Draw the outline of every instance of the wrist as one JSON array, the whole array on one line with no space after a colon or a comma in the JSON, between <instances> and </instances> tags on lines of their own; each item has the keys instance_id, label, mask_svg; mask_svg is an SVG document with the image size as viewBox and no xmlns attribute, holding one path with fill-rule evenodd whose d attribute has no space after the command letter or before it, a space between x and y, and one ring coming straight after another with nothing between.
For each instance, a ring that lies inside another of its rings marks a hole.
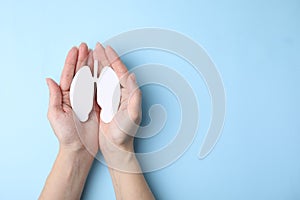
<instances>
[{"instance_id":1,"label":"wrist","mask_svg":"<svg viewBox=\"0 0 300 200\"><path fill-rule=\"evenodd\" d=\"M59 150L59 156L63 157L67 157L70 162L75 162L79 164L91 165L94 159L94 157L91 153L87 151L85 147L78 147L70 146L60 145Z\"/></svg>"},{"instance_id":2,"label":"wrist","mask_svg":"<svg viewBox=\"0 0 300 200\"><path fill-rule=\"evenodd\" d=\"M59 138L59 149L67 152L77 152L81 151L85 149L85 146L81 143L83 142L77 141L73 142L69 142L61 141Z\"/></svg>"},{"instance_id":3,"label":"wrist","mask_svg":"<svg viewBox=\"0 0 300 200\"><path fill-rule=\"evenodd\" d=\"M109 143L103 144L101 146L101 152L105 160L107 165L110 169L124 172L135 173L141 173L141 171L137 160L134 152L133 141L132 144L127 144L126 146L122 146Z\"/></svg>"},{"instance_id":4,"label":"wrist","mask_svg":"<svg viewBox=\"0 0 300 200\"><path fill-rule=\"evenodd\" d=\"M122 155L126 153L134 153L134 151L133 140L131 140L126 143L120 144L116 144L110 141L106 140L105 142L101 142L100 147L102 153L106 158L106 156L110 157L115 156Z\"/></svg>"}]
</instances>

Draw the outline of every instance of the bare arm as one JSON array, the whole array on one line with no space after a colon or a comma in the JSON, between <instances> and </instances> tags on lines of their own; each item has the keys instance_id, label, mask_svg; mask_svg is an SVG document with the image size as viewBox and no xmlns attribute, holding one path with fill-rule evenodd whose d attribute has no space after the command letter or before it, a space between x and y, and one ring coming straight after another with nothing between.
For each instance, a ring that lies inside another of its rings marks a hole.
<instances>
[{"instance_id":1,"label":"bare arm","mask_svg":"<svg viewBox=\"0 0 300 200\"><path fill-rule=\"evenodd\" d=\"M128 200L126 199L136 200L134 199L152 200L155 198L154 197L143 175L139 165L138 162L133 154L131 154L127 156L129 157L125 157L121 160L118 160L131 169L132 170L135 171L134 173L121 171L117 169L110 167L109 169L111 176L117 200L121 199ZM112 156L114 155L109 155Z\"/></svg>"},{"instance_id":2,"label":"bare arm","mask_svg":"<svg viewBox=\"0 0 300 200\"><path fill-rule=\"evenodd\" d=\"M76 199L80 199L84 184L92 163L93 161L93 156L88 152L84 149L77 150L60 148L58 155L51 171L48 177L43 190L41 194L40 199L46 200L49 199L68 199L72 200Z\"/></svg>"},{"instance_id":3,"label":"bare arm","mask_svg":"<svg viewBox=\"0 0 300 200\"><path fill-rule=\"evenodd\" d=\"M67 56L66 63L61 78L60 85L56 84L52 79L47 80L50 92L50 98L48 116L49 120L54 131L60 142L60 150L51 172L49 175L44 188L39 199L80 199L81 193L94 156L100 148L108 164L114 187L115 192L117 199L128 199L132 200L139 199L155 199L145 180L133 150L133 137L136 132L136 127L131 122L139 124L141 116L141 94L136 83L134 75L128 73L127 69L111 47L103 48L101 44L97 44L93 54L88 53L87 45L83 44L78 48L72 48ZM74 122L72 110L70 105L69 94L70 85L75 72L79 70L81 66L87 64L92 67L93 57L100 62L100 67L111 65L114 70L117 74L122 86L121 99L121 104L117 113L113 121L107 124L100 120L100 125L97 117L101 111L97 106L93 109L90 119L82 125L83 129L89 131L85 133L78 133ZM124 129L120 128L120 123L122 125Z\"/></svg>"},{"instance_id":4,"label":"bare arm","mask_svg":"<svg viewBox=\"0 0 300 200\"><path fill-rule=\"evenodd\" d=\"M96 115L92 114L89 120L81 125L84 131L79 132L76 127L73 116L73 112L70 103L69 95L71 82L75 73L84 65L91 65L92 59L92 52L89 52L87 45L83 43L79 48L73 47L69 52L66 59L64 68L61 76L60 85L51 79L47 79L47 83L50 91L50 96L48 114L48 118L56 136L58 138L60 147L56 160L50 173L47 179L44 187L39 199L54 199L58 200L62 199L67 200L80 199L84 184L95 155L98 150L98 132L99 126L98 119L95 118ZM91 112L99 112L99 109L95 109Z\"/></svg>"},{"instance_id":5,"label":"bare arm","mask_svg":"<svg viewBox=\"0 0 300 200\"><path fill-rule=\"evenodd\" d=\"M141 118L141 92L137 85L134 74L129 74L126 67L121 61L115 51L109 46L105 48L99 43L98 43L95 48L93 57L97 60L100 60L99 67L110 66L114 69L120 81L122 89L121 90L121 102L119 109L112 122L107 124L100 120L99 139L99 146L104 157L108 165L114 188L117 200L153 200L154 197L144 177L134 153L133 143L134 135L136 134L137 128Z\"/></svg>"}]
</instances>

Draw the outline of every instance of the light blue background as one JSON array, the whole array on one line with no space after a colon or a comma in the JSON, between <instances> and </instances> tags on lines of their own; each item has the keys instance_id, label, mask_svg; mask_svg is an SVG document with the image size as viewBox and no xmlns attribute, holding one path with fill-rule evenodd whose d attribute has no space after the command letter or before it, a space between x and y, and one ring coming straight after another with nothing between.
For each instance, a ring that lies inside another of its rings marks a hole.
<instances>
[{"instance_id":1,"label":"light blue background","mask_svg":"<svg viewBox=\"0 0 300 200\"><path fill-rule=\"evenodd\" d=\"M205 48L217 66L223 79L227 98L227 111L223 134L213 152L205 160L198 160L197 155L204 135L208 127L211 109L209 96L203 80L192 71L190 66L173 55L157 51L142 51L131 54L123 58L129 68L151 62L158 62L169 65L182 74L192 85L197 94L200 108L200 129L193 143L183 156L170 166L159 171L146 174L147 179L157 199L170 199L174 200L189 199L281 199L289 200L300 199L300 115L300 88L300 2L296 0L278 1L218 1L110 1L1 1L0 12L0 53L1 59L0 98L0 119L1 129L0 149L1 153L0 170L0 199L36 199L53 164L58 148L58 143L48 123L46 116L48 100L48 92L44 79L49 76L58 80L64 62L64 58L69 48L84 41L93 47L97 41L104 41L115 35L128 30L144 27L158 27L172 29L187 35ZM163 131L153 139L137 141L137 151L154 150L166 144L176 133L176 127L179 117L178 104L173 96L165 89L155 86L147 86L143 88L144 109L153 103L164 104L169 114L167 124ZM112 184L106 167L96 161L89 175L82 199L114 199Z\"/></svg>"}]
</instances>

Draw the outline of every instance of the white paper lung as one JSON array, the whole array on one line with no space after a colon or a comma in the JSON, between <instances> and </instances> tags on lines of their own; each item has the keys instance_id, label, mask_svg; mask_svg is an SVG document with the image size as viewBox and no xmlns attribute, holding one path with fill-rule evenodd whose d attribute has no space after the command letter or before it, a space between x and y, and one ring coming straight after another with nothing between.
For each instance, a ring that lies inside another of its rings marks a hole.
<instances>
[{"instance_id":1,"label":"white paper lung","mask_svg":"<svg viewBox=\"0 0 300 200\"><path fill-rule=\"evenodd\" d=\"M94 81L89 67L88 66L84 66L76 73L71 84L70 93L70 100L73 110L80 121L87 121L90 113L93 107L94 89Z\"/></svg>"},{"instance_id":2,"label":"white paper lung","mask_svg":"<svg viewBox=\"0 0 300 200\"><path fill-rule=\"evenodd\" d=\"M70 99L72 108L79 120L83 122L88 120L89 114L93 108L94 88L94 84L96 81L97 89L97 103L101 108L101 112L100 117L103 122L107 123L111 122L118 109L120 101L120 85L119 80L116 74L111 67L107 66L103 68L100 74L99 78L97 78L97 70L98 66L95 63L94 78L92 75L89 67L87 66L82 67L75 75L72 81L70 91ZM94 62L97 63L97 61Z\"/></svg>"},{"instance_id":3,"label":"white paper lung","mask_svg":"<svg viewBox=\"0 0 300 200\"><path fill-rule=\"evenodd\" d=\"M100 116L102 120L106 123L110 122L113 118L118 109L120 98L120 87L119 80L117 76L111 67L105 66L102 70L100 74L100 76L97 82L97 101L98 105L102 108Z\"/></svg>"}]
</instances>

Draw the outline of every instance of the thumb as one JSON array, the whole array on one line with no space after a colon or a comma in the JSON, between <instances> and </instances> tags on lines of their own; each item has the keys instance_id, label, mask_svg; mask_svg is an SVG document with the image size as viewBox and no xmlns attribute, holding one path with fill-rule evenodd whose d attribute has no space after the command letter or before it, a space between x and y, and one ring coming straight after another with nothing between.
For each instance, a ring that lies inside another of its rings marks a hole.
<instances>
[{"instance_id":1,"label":"thumb","mask_svg":"<svg viewBox=\"0 0 300 200\"><path fill-rule=\"evenodd\" d=\"M141 96L141 92L136 82L136 79L134 74L130 74L127 79L127 86L129 91L128 104L128 111L132 120L136 121L134 122L138 122L140 121L141 113L141 100L142 100Z\"/></svg>"},{"instance_id":2,"label":"thumb","mask_svg":"<svg viewBox=\"0 0 300 200\"><path fill-rule=\"evenodd\" d=\"M49 109L54 108L59 109L59 111L62 107L62 95L61 90L59 86L54 80L50 78L46 78L46 80L49 90L50 95L49 100Z\"/></svg>"}]
</instances>

